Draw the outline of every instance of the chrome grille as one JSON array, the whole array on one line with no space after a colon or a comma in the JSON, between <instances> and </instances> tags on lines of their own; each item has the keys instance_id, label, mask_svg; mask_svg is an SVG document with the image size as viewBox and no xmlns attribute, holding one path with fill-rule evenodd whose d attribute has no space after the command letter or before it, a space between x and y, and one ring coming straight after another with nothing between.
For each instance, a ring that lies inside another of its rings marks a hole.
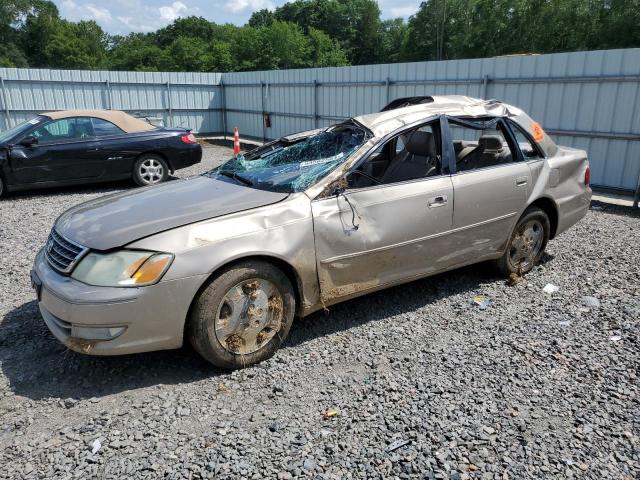
<instances>
[{"instance_id":1,"label":"chrome grille","mask_svg":"<svg viewBox=\"0 0 640 480\"><path fill-rule=\"evenodd\" d=\"M49 236L45 248L45 256L49 264L55 269L62 273L69 273L75 265L86 253L88 249L77 244L63 237L56 232L54 227Z\"/></svg>"}]
</instances>

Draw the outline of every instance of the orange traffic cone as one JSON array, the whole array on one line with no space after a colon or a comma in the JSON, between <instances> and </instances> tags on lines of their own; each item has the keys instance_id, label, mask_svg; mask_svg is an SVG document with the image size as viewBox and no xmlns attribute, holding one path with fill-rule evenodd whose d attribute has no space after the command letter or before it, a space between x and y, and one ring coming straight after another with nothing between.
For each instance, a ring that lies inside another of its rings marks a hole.
<instances>
[{"instance_id":1,"label":"orange traffic cone","mask_svg":"<svg viewBox=\"0 0 640 480\"><path fill-rule=\"evenodd\" d=\"M239 132L238 127L234 127L234 146L233 150L234 156L236 156L240 154L240 143Z\"/></svg>"}]
</instances>

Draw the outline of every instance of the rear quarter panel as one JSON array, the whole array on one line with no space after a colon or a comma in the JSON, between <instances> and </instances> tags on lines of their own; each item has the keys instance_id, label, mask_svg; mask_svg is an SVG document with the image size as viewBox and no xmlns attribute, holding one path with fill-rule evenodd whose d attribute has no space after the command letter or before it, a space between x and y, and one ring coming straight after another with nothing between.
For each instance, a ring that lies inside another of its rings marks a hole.
<instances>
[{"instance_id":1,"label":"rear quarter panel","mask_svg":"<svg viewBox=\"0 0 640 480\"><path fill-rule=\"evenodd\" d=\"M163 134L143 132L100 138L101 149L104 151L107 159L106 171L112 174L131 174L135 160L143 153L156 151L161 154L166 151L169 144L169 139L167 135Z\"/></svg>"},{"instance_id":2,"label":"rear quarter panel","mask_svg":"<svg viewBox=\"0 0 640 480\"><path fill-rule=\"evenodd\" d=\"M555 203L558 213L558 223L555 235L562 233L580 220L586 213L589 207L591 199L591 188L584 183L586 170L589 166L587 155L585 151L567 147L559 146L555 154L543 160L529 162L533 183L533 187L530 196L529 204L540 198L549 198Z\"/></svg>"}]
</instances>

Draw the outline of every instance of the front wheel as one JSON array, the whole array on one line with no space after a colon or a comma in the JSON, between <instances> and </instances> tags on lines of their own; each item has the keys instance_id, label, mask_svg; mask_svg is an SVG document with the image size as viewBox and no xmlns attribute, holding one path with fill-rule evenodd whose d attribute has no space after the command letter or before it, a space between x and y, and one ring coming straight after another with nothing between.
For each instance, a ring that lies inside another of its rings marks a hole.
<instances>
[{"instance_id":1,"label":"front wheel","mask_svg":"<svg viewBox=\"0 0 640 480\"><path fill-rule=\"evenodd\" d=\"M168 177L169 170L166 161L158 155L151 154L147 154L140 157L134 164L133 178L136 183L141 186L145 186L157 184L165 181Z\"/></svg>"},{"instance_id":2,"label":"front wheel","mask_svg":"<svg viewBox=\"0 0 640 480\"><path fill-rule=\"evenodd\" d=\"M546 213L541 209L534 207L529 207L523 214L517 223L512 234L502 257L497 260L497 265L500 270L506 277L514 273L523 274L528 272L540 261L549 239L550 229L550 222Z\"/></svg>"},{"instance_id":3,"label":"front wheel","mask_svg":"<svg viewBox=\"0 0 640 480\"><path fill-rule=\"evenodd\" d=\"M285 274L272 264L262 261L246 261L229 268L218 276L201 292L196 300L189 319L188 334L191 343L197 352L207 360L218 367L231 369L244 367L264 360L272 356L288 335L295 313L295 295L291 283Z\"/></svg>"}]
</instances>

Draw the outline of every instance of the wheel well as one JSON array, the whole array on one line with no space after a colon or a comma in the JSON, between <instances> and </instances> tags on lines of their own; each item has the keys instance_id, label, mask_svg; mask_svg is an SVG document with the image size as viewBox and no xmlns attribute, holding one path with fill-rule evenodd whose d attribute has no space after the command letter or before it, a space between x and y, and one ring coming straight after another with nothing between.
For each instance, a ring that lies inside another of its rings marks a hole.
<instances>
[{"instance_id":1,"label":"wheel well","mask_svg":"<svg viewBox=\"0 0 640 480\"><path fill-rule=\"evenodd\" d=\"M534 201L530 206L539 208L545 212L549 218L551 229L549 238L552 239L555 237L557 229L558 223L558 211L554 201L546 197L542 197Z\"/></svg>"},{"instance_id":2,"label":"wheel well","mask_svg":"<svg viewBox=\"0 0 640 480\"><path fill-rule=\"evenodd\" d=\"M224 264L219 267L208 276L192 299L184 324L183 337L183 342L186 337L186 332L190 315L196 301L204 289L219 275L221 271L234 266L239 263L249 260L259 260L270 263L280 269L288 278L293 288L296 299L296 310L298 315L302 310L302 283L299 276L293 267L285 261L276 257L265 255L252 255L235 259Z\"/></svg>"},{"instance_id":3,"label":"wheel well","mask_svg":"<svg viewBox=\"0 0 640 480\"><path fill-rule=\"evenodd\" d=\"M145 155L156 155L162 158L167 164L172 175L174 173L174 169L170 161L166 155L166 154L160 152L158 151L152 150L150 151L146 151L140 154L136 157L136 161Z\"/></svg>"}]
</instances>

